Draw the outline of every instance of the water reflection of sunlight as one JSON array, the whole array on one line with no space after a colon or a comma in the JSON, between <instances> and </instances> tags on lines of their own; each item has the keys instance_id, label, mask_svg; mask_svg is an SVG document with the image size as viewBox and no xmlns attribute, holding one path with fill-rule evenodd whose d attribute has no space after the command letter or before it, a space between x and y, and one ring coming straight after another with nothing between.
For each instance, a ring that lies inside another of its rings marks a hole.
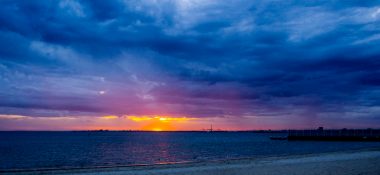
<instances>
[{"instance_id":1,"label":"water reflection of sunlight","mask_svg":"<svg viewBox=\"0 0 380 175\"><path fill-rule=\"evenodd\" d=\"M157 146L157 153L159 158L156 161L156 163L165 164L169 163L173 160L176 160L175 155L171 155L170 152L170 143L168 143L167 133L164 133L160 134L160 142Z\"/></svg>"}]
</instances>

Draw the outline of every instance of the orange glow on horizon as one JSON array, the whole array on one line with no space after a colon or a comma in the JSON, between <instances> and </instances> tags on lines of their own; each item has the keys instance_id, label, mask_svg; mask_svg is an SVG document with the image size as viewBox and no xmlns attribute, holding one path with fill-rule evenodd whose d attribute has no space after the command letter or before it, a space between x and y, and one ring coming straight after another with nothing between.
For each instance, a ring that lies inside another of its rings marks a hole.
<instances>
[{"instance_id":1,"label":"orange glow on horizon","mask_svg":"<svg viewBox=\"0 0 380 175\"><path fill-rule=\"evenodd\" d=\"M154 131L159 132L163 130L160 128L153 128L152 131Z\"/></svg>"},{"instance_id":2,"label":"orange glow on horizon","mask_svg":"<svg viewBox=\"0 0 380 175\"><path fill-rule=\"evenodd\" d=\"M163 116L155 115L157 116L124 116L129 120L130 120L139 124L141 130L152 131L174 131L180 129L182 128L178 125L184 125L188 124L188 122L192 120L196 120L196 118L179 117L175 117Z\"/></svg>"},{"instance_id":3,"label":"orange glow on horizon","mask_svg":"<svg viewBox=\"0 0 380 175\"><path fill-rule=\"evenodd\" d=\"M246 126L242 125L242 123L237 124L230 118L196 118L181 116L151 115L131 116L133 115L114 115L97 116L84 116L42 117L37 117L17 115L0 115L0 122L5 123L4 126L8 126L3 130L125 130L148 131L204 131L209 129L212 123L214 130L241 130L252 127L249 121L245 122Z\"/></svg>"},{"instance_id":4,"label":"orange glow on horizon","mask_svg":"<svg viewBox=\"0 0 380 175\"><path fill-rule=\"evenodd\" d=\"M142 117L134 116L126 116L126 118L135 122L146 121L153 119L153 118L146 116L140 116Z\"/></svg>"}]
</instances>

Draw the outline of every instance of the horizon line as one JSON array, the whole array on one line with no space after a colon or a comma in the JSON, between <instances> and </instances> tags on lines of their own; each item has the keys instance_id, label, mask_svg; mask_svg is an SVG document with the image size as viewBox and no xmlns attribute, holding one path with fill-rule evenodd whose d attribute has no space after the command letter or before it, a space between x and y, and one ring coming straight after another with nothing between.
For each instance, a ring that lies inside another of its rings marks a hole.
<instances>
[{"instance_id":1,"label":"horizon line","mask_svg":"<svg viewBox=\"0 0 380 175\"><path fill-rule=\"evenodd\" d=\"M128 130L130 129L122 130L103 129L89 130L0 130L0 132L274 132L278 131L299 130L316 130L319 128L310 128L298 129L294 129L288 128L290 129L260 129L240 130L226 130L218 129L210 131L211 130L164 130L160 131L148 130ZM325 130L341 130L345 129L350 130L367 130L365 129L379 130L380 128L380 127L376 128L322 128Z\"/></svg>"}]
</instances>

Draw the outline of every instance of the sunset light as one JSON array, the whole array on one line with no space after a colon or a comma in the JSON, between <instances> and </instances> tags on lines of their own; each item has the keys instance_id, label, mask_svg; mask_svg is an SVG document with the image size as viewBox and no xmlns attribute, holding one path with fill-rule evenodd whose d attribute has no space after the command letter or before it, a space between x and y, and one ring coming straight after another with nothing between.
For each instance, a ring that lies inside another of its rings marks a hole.
<instances>
[{"instance_id":1,"label":"sunset light","mask_svg":"<svg viewBox=\"0 0 380 175\"><path fill-rule=\"evenodd\" d=\"M353 174L380 175L380 159L380 0L213 0L0 0L0 174L101 174L179 175L186 174L208 175L283 174ZM363 154L355 151L363 149Z\"/></svg>"},{"instance_id":2,"label":"sunset light","mask_svg":"<svg viewBox=\"0 0 380 175\"><path fill-rule=\"evenodd\" d=\"M160 128L153 128L152 131L159 132L163 130Z\"/></svg>"},{"instance_id":3,"label":"sunset light","mask_svg":"<svg viewBox=\"0 0 380 175\"><path fill-rule=\"evenodd\" d=\"M196 118L179 117L160 116L156 115L158 116L124 116L128 119L136 122L145 121L154 120L158 120L164 122L174 121L183 122L191 120L196 120Z\"/></svg>"},{"instance_id":4,"label":"sunset light","mask_svg":"<svg viewBox=\"0 0 380 175\"><path fill-rule=\"evenodd\" d=\"M154 131L171 131L181 129L181 126L188 124L189 120L190 121L198 120L195 118L179 117L175 117L163 116L155 115L153 116L125 116L125 118L132 121L137 123L140 127L139 130Z\"/></svg>"},{"instance_id":5,"label":"sunset light","mask_svg":"<svg viewBox=\"0 0 380 175\"><path fill-rule=\"evenodd\" d=\"M108 116L104 116L101 118L106 119L117 119L119 117L117 116L110 115Z\"/></svg>"}]
</instances>

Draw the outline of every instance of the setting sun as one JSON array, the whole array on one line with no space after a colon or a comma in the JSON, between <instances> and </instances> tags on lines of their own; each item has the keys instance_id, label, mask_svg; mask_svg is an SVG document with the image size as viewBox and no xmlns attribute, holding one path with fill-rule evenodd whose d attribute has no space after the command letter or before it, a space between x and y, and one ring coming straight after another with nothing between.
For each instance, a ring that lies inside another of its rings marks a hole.
<instances>
[{"instance_id":1,"label":"setting sun","mask_svg":"<svg viewBox=\"0 0 380 175\"><path fill-rule=\"evenodd\" d=\"M181 129L181 126L186 125L189 121L193 120L197 120L194 118L181 117L177 117L161 116L156 115L152 116L125 116L125 118L132 121L136 123L140 126L139 129L149 131L172 131L176 130Z\"/></svg>"},{"instance_id":2,"label":"setting sun","mask_svg":"<svg viewBox=\"0 0 380 175\"><path fill-rule=\"evenodd\" d=\"M159 128L158 128L153 128L152 131L154 131L159 132L163 130Z\"/></svg>"}]
</instances>

